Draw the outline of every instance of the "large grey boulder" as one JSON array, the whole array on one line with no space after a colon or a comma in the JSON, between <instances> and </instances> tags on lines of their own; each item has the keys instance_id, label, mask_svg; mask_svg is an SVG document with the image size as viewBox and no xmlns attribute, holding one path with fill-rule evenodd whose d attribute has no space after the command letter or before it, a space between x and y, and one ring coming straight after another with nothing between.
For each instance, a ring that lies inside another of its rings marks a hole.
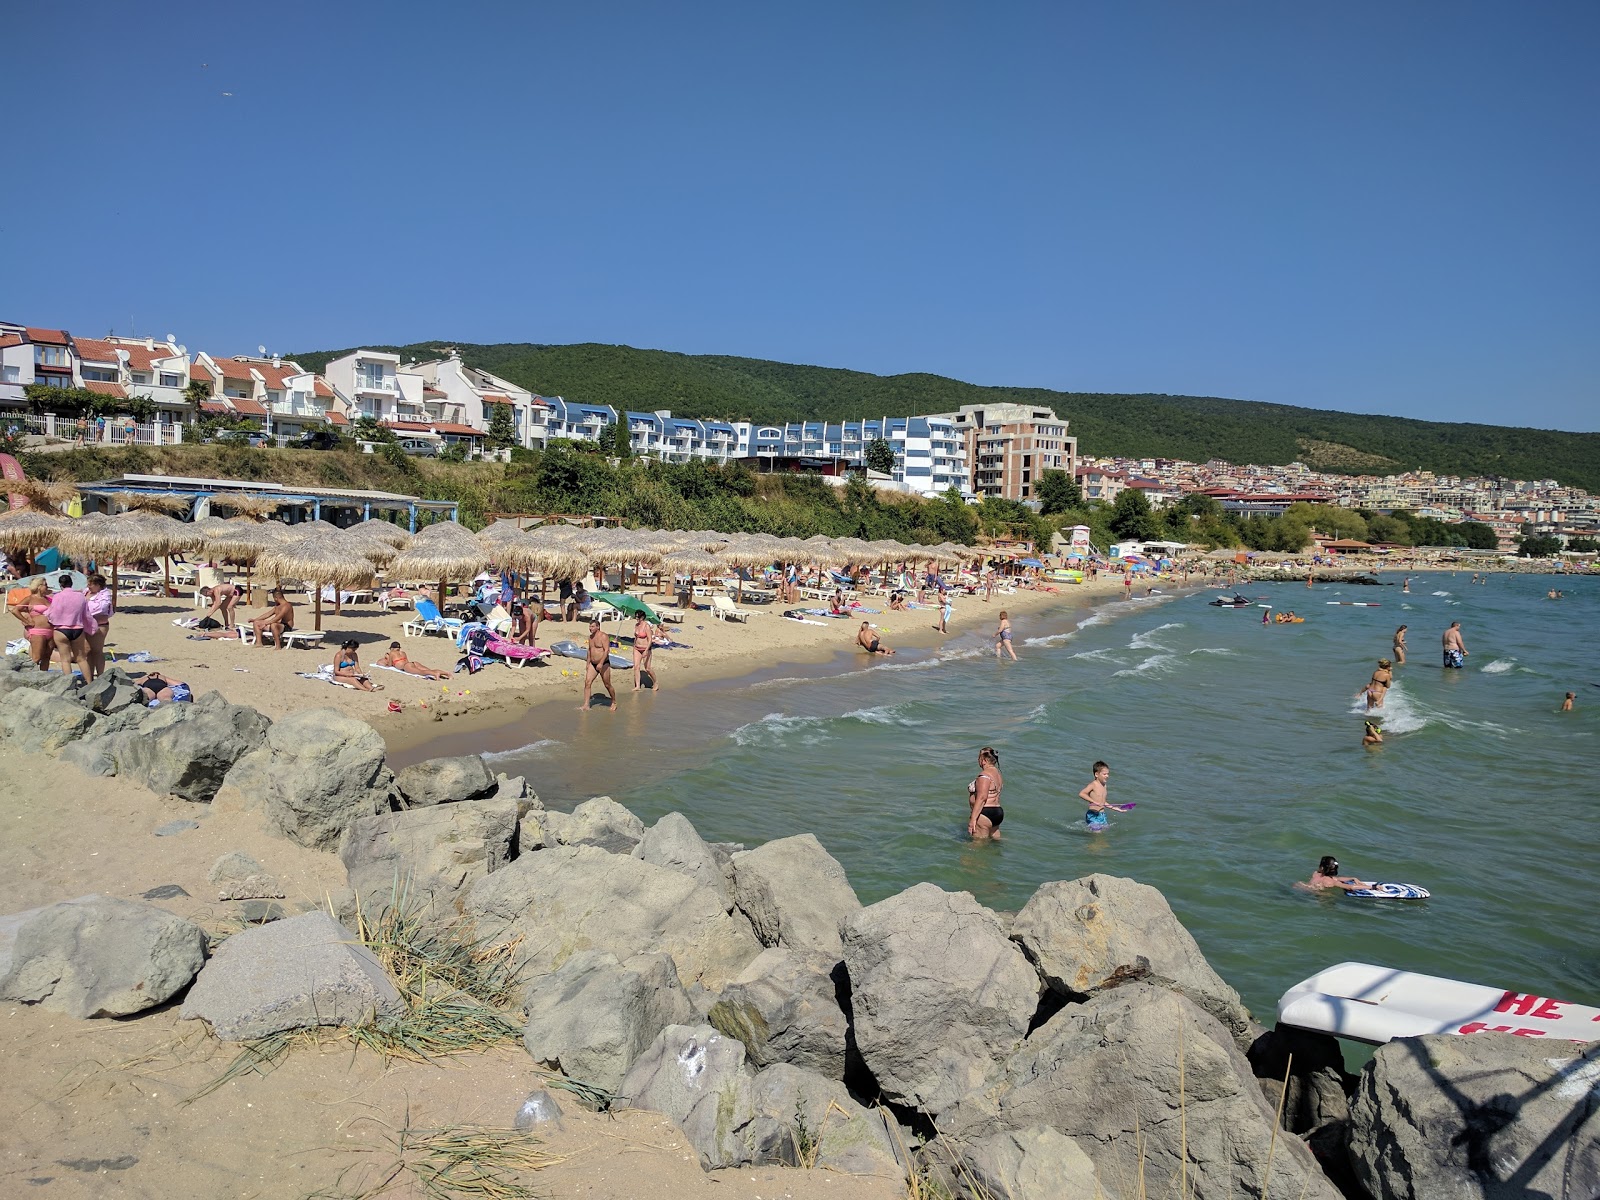
<instances>
[{"instance_id":1,"label":"large grey boulder","mask_svg":"<svg viewBox=\"0 0 1600 1200\"><path fill-rule=\"evenodd\" d=\"M884 1118L856 1103L843 1083L787 1064L778 1064L758 1072L749 1091L753 1116L742 1137L755 1163L776 1163L903 1179L904 1173Z\"/></svg>"},{"instance_id":2,"label":"large grey boulder","mask_svg":"<svg viewBox=\"0 0 1600 1200\"><path fill-rule=\"evenodd\" d=\"M1003 1130L1045 1126L1074 1139L1093 1161L1101 1178L1116 1186L1137 1177L1164 1182L1186 1172L1193 1195L1201 1200L1242 1195L1338 1200L1338 1194L1300 1140L1274 1131L1274 1114L1227 1029L1181 994L1137 981L1065 1007L1031 1035L982 1085L940 1117L939 1128L959 1145L972 1146Z\"/></svg>"},{"instance_id":3,"label":"large grey boulder","mask_svg":"<svg viewBox=\"0 0 1600 1200\"><path fill-rule=\"evenodd\" d=\"M838 1081L845 1073L849 1021L839 1002L843 966L824 957L776 948L764 950L719 996L705 1019L723 1033L744 1043L749 1061L757 1069L784 1062Z\"/></svg>"},{"instance_id":4,"label":"large grey boulder","mask_svg":"<svg viewBox=\"0 0 1600 1200\"><path fill-rule=\"evenodd\" d=\"M578 805L571 814L545 813L542 819L546 833L553 836L555 843L571 846L591 846L614 854L632 855L642 839L644 832L643 822L633 813L608 796L593 798Z\"/></svg>"},{"instance_id":5,"label":"large grey boulder","mask_svg":"<svg viewBox=\"0 0 1600 1200\"><path fill-rule=\"evenodd\" d=\"M752 1162L757 1156L742 1133L755 1115L751 1077L745 1069L744 1048L737 1040L724 1037L709 1025L666 1027L635 1061L620 1085L616 1107L658 1111L677 1123L698 1153L702 1166L708 1171Z\"/></svg>"},{"instance_id":6,"label":"large grey boulder","mask_svg":"<svg viewBox=\"0 0 1600 1200\"><path fill-rule=\"evenodd\" d=\"M746 914L764 944L837 956L843 952L838 930L842 922L862 907L842 868L811 833L771 841L755 849L732 855L735 904Z\"/></svg>"},{"instance_id":7,"label":"large grey boulder","mask_svg":"<svg viewBox=\"0 0 1600 1200\"><path fill-rule=\"evenodd\" d=\"M387 811L395 780L386 765L383 738L369 724L332 709L311 709L293 713L270 726L263 747L243 757L229 773L217 799L223 807L262 810L272 831L312 849L336 850L344 834L357 818Z\"/></svg>"},{"instance_id":8,"label":"large grey boulder","mask_svg":"<svg viewBox=\"0 0 1600 1200\"><path fill-rule=\"evenodd\" d=\"M1587 1200L1600 1195L1600 1042L1581 1044L1487 1032L1469 1036L1433 1035L1391 1042L1380 1048L1362 1072L1351 1114L1350 1158L1359 1181L1376 1200L1525 1200L1536 1197Z\"/></svg>"},{"instance_id":9,"label":"large grey boulder","mask_svg":"<svg viewBox=\"0 0 1600 1200\"><path fill-rule=\"evenodd\" d=\"M719 988L734 977L761 951L748 926L728 915L717 896L681 873L585 845L553 847L524 856L469 886L463 905L466 914L476 919L479 934L489 940L521 938L517 956L533 974L550 972L580 949L604 949L623 961L643 952L670 953L684 982Z\"/></svg>"},{"instance_id":10,"label":"large grey boulder","mask_svg":"<svg viewBox=\"0 0 1600 1200\"><path fill-rule=\"evenodd\" d=\"M79 693L79 699L96 714L113 715L130 708L144 706L143 695L130 677L119 666L111 665L94 680L88 683Z\"/></svg>"},{"instance_id":11,"label":"large grey boulder","mask_svg":"<svg viewBox=\"0 0 1600 1200\"><path fill-rule=\"evenodd\" d=\"M622 964L606 950L587 950L574 955L552 973L532 981L524 1004L527 1016L524 1043L531 1056L541 1064L608 1093L615 1093L635 1060L666 1026L687 1024L692 1018L692 1009L670 958L662 954L639 955Z\"/></svg>"},{"instance_id":12,"label":"large grey boulder","mask_svg":"<svg viewBox=\"0 0 1600 1200\"><path fill-rule=\"evenodd\" d=\"M1036 1011L1041 988L1036 972L1005 934L997 917L966 893L947 893L928 882L856 912L843 927L843 951L850 982L857 1047L889 1100L937 1115L980 1084L986 1074L1020 1044Z\"/></svg>"},{"instance_id":13,"label":"large grey boulder","mask_svg":"<svg viewBox=\"0 0 1600 1200\"><path fill-rule=\"evenodd\" d=\"M1349 1098L1358 1080L1345 1072L1343 1054L1338 1040L1331 1035L1283 1026L1260 1034L1247 1051L1248 1061L1271 1106L1280 1111L1282 1128L1294 1134L1308 1134L1330 1125L1344 1126L1349 1120Z\"/></svg>"},{"instance_id":14,"label":"large grey boulder","mask_svg":"<svg viewBox=\"0 0 1600 1200\"><path fill-rule=\"evenodd\" d=\"M281 884L261 863L243 852L237 851L222 855L208 871L208 880L218 886L220 900L242 900L283 898L285 894Z\"/></svg>"},{"instance_id":15,"label":"large grey boulder","mask_svg":"<svg viewBox=\"0 0 1600 1200\"><path fill-rule=\"evenodd\" d=\"M284 1030L321 1026L349 1026L402 1011L405 1002L371 951L357 942L354 933L320 910L248 928L223 942L189 991L180 1014L185 1019L204 1019L221 1040L238 1041L262 1037Z\"/></svg>"},{"instance_id":16,"label":"large grey boulder","mask_svg":"<svg viewBox=\"0 0 1600 1200\"><path fill-rule=\"evenodd\" d=\"M349 884L368 911L377 912L391 904L402 890L416 903L451 907L467 884L503 868L510 859L517 828L516 802L485 799L355 818L340 847L340 856L347 869Z\"/></svg>"},{"instance_id":17,"label":"large grey boulder","mask_svg":"<svg viewBox=\"0 0 1600 1200\"><path fill-rule=\"evenodd\" d=\"M17 749L26 752L58 753L63 747L87 734L95 722L95 715L80 703L53 694L46 687L19 687L6 694L0 702L0 735L10 740Z\"/></svg>"},{"instance_id":18,"label":"large grey boulder","mask_svg":"<svg viewBox=\"0 0 1600 1200\"><path fill-rule=\"evenodd\" d=\"M720 896L729 910L733 905L732 893L717 857L695 829L689 819L679 812L671 812L662 817L644 832L635 853L645 862L682 872Z\"/></svg>"},{"instance_id":19,"label":"large grey boulder","mask_svg":"<svg viewBox=\"0 0 1600 1200\"><path fill-rule=\"evenodd\" d=\"M1237 993L1217 975L1157 889L1125 878L1096 874L1078 880L1043 883L1015 918L1011 935L1023 946L1052 990L1073 999L1140 978L1179 991L1222 1022L1243 1050L1254 1037L1250 1018Z\"/></svg>"},{"instance_id":20,"label":"large grey boulder","mask_svg":"<svg viewBox=\"0 0 1600 1200\"><path fill-rule=\"evenodd\" d=\"M96 895L84 897L0 918L0 998L35 1004L79 1018L126 1016L165 1002L189 984L205 960L206 936L197 926L153 905Z\"/></svg>"},{"instance_id":21,"label":"large grey boulder","mask_svg":"<svg viewBox=\"0 0 1600 1200\"><path fill-rule=\"evenodd\" d=\"M469 755L430 759L403 768L396 773L396 784L407 806L415 808L470 801L489 796L497 791L498 782L480 756Z\"/></svg>"},{"instance_id":22,"label":"large grey boulder","mask_svg":"<svg viewBox=\"0 0 1600 1200\"><path fill-rule=\"evenodd\" d=\"M229 772L244 755L261 746L272 722L248 706L215 703L173 703L154 710L140 722L137 732L118 734L114 751L119 777L132 777L157 794L170 794L189 801L206 802L212 800Z\"/></svg>"},{"instance_id":23,"label":"large grey boulder","mask_svg":"<svg viewBox=\"0 0 1600 1200\"><path fill-rule=\"evenodd\" d=\"M1099 1174L1092 1160L1074 1140L1051 1128L1034 1126L1022 1129L1002 1131L978 1140L967 1148L962 1170L956 1173L957 1194L964 1200L1057 1200L1063 1196L1115 1200L1118 1193Z\"/></svg>"}]
</instances>

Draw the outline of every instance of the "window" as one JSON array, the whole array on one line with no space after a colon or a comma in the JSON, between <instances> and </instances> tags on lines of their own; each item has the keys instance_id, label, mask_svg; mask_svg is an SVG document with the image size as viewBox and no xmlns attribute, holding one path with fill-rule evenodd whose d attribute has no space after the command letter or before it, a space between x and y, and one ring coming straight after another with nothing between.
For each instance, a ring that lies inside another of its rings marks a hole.
<instances>
[{"instance_id":1,"label":"window","mask_svg":"<svg viewBox=\"0 0 1600 1200\"><path fill-rule=\"evenodd\" d=\"M37 382L56 388L68 388L73 386L72 381L70 377L50 375L38 378Z\"/></svg>"},{"instance_id":2,"label":"window","mask_svg":"<svg viewBox=\"0 0 1600 1200\"><path fill-rule=\"evenodd\" d=\"M81 371L84 381L116 382L116 373L109 369L85 367Z\"/></svg>"},{"instance_id":3,"label":"window","mask_svg":"<svg viewBox=\"0 0 1600 1200\"><path fill-rule=\"evenodd\" d=\"M20 383L20 367L13 365L0 365L0 383Z\"/></svg>"},{"instance_id":4,"label":"window","mask_svg":"<svg viewBox=\"0 0 1600 1200\"><path fill-rule=\"evenodd\" d=\"M35 364L46 366L63 367L68 366L67 353L65 347L55 346L35 345Z\"/></svg>"},{"instance_id":5,"label":"window","mask_svg":"<svg viewBox=\"0 0 1600 1200\"><path fill-rule=\"evenodd\" d=\"M181 376L177 373L165 372L159 373L159 386L167 388L178 388L182 386Z\"/></svg>"},{"instance_id":6,"label":"window","mask_svg":"<svg viewBox=\"0 0 1600 1200\"><path fill-rule=\"evenodd\" d=\"M135 385L148 386L150 383L150 376L148 372L136 372L131 374L131 380Z\"/></svg>"}]
</instances>

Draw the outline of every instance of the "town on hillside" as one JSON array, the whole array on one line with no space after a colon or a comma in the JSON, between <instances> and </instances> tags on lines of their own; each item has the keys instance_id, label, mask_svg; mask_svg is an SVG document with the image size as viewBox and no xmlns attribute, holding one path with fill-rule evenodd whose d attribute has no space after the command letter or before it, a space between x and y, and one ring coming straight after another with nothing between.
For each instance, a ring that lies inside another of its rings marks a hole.
<instances>
[{"instance_id":1,"label":"town on hillside","mask_svg":"<svg viewBox=\"0 0 1600 1200\"><path fill-rule=\"evenodd\" d=\"M1299 502L1373 511L1402 510L1446 523L1478 522L1494 530L1502 550L1514 550L1522 537L1593 538L1600 532L1600 506L1588 492L1551 481L1452 477L1421 470L1386 476L1329 474L1299 464L1259 465L1083 456L1065 418L1049 408L1013 403L966 405L954 412L837 422L809 421L781 425L675 417L669 410L637 411L540 395L465 363L454 349L431 361L403 361L399 354L362 349L329 361L321 374L268 352L228 357L190 351L173 336L81 338L64 330L0 322L0 411L8 431L34 442L169 445L197 438L247 438L260 444L313 445L330 433L396 440L410 454L473 458L514 446L537 450L562 439L669 462L741 462L764 471L808 471L835 478L863 474L876 487L925 495L994 496L1037 506L1036 486L1045 471L1061 471L1076 479L1086 500L1114 503L1126 489L1142 491L1153 509L1196 492L1213 498L1229 513L1272 516Z\"/></svg>"}]
</instances>

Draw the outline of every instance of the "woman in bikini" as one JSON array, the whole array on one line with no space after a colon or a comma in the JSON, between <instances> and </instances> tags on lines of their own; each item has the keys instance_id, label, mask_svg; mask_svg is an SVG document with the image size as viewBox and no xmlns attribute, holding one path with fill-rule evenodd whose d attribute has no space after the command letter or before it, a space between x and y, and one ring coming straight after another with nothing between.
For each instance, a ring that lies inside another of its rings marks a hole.
<instances>
[{"instance_id":1,"label":"woman in bikini","mask_svg":"<svg viewBox=\"0 0 1600 1200\"><path fill-rule=\"evenodd\" d=\"M968 835L975 840L1000 840L999 830L1004 818L1001 796L1003 778L998 763L998 751L986 745L979 752L979 773L969 786L969 808Z\"/></svg>"},{"instance_id":2,"label":"woman in bikini","mask_svg":"<svg viewBox=\"0 0 1600 1200\"><path fill-rule=\"evenodd\" d=\"M1406 660L1406 640L1407 625L1401 625L1396 631L1393 638L1393 651L1394 661L1398 664L1404 664Z\"/></svg>"},{"instance_id":3,"label":"woman in bikini","mask_svg":"<svg viewBox=\"0 0 1600 1200\"><path fill-rule=\"evenodd\" d=\"M391 668L431 680L448 680L452 677L450 672L432 669L410 660L398 641L391 643L388 651L375 662L376 666Z\"/></svg>"},{"instance_id":4,"label":"woman in bikini","mask_svg":"<svg viewBox=\"0 0 1600 1200\"><path fill-rule=\"evenodd\" d=\"M361 672L358 657L357 643L352 640L343 643L335 662L334 677L335 681L369 692L381 690L381 685L373 685L368 676Z\"/></svg>"},{"instance_id":5,"label":"woman in bikini","mask_svg":"<svg viewBox=\"0 0 1600 1200\"><path fill-rule=\"evenodd\" d=\"M49 670L53 654L53 632L44 616L48 613L50 592L47 581L40 576L25 593L9 605L11 613L22 623L30 649L30 657L39 670ZM12 589L14 593L22 589Z\"/></svg>"},{"instance_id":6,"label":"woman in bikini","mask_svg":"<svg viewBox=\"0 0 1600 1200\"><path fill-rule=\"evenodd\" d=\"M1381 657L1371 677L1367 690L1369 701L1369 709L1382 708L1386 694L1392 683L1392 664L1390 659Z\"/></svg>"},{"instance_id":7,"label":"woman in bikini","mask_svg":"<svg viewBox=\"0 0 1600 1200\"><path fill-rule=\"evenodd\" d=\"M1012 632L1007 610L1002 610L999 615L999 623L996 635L996 658L1001 658L1003 649L1015 662L1017 658L1012 643Z\"/></svg>"},{"instance_id":8,"label":"woman in bikini","mask_svg":"<svg viewBox=\"0 0 1600 1200\"><path fill-rule=\"evenodd\" d=\"M635 672L633 690L638 691L643 689L643 677L648 673L652 690L659 690L659 682L652 666L652 658L655 628L641 612L637 617L633 632L632 656Z\"/></svg>"}]
</instances>

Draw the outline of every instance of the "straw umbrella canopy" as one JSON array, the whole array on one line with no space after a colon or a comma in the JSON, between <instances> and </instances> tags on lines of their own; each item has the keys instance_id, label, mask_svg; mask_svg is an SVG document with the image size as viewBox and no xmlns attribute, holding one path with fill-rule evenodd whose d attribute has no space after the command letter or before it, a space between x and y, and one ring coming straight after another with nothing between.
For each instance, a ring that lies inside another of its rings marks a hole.
<instances>
[{"instance_id":1,"label":"straw umbrella canopy","mask_svg":"<svg viewBox=\"0 0 1600 1200\"><path fill-rule=\"evenodd\" d=\"M720 572L727 563L719 556L695 547L686 547L661 558L659 578L663 581L672 581L680 574L687 575L692 589L696 575L709 577ZM670 594L665 590L660 594Z\"/></svg>"},{"instance_id":2,"label":"straw umbrella canopy","mask_svg":"<svg viewBox=\"0 0 1600 1200\"><path fill-rule=\"evenodd\" d=\"M198 540L185 523L141 511L110 517L96 513L68 522L62 522L61 545L73 558L85 561L111 559L114 612L120 562L124 558L142 559L168 556L172 550L192 545ZM166 586L170 589L170 563L167 572Z\"/></svg>"},{"instance_id":3,"label":"straw umbrella canopy","mask_svg":"<svg viewBox=\"0 0 1600 1200\"><path fill-rule=\"evenodd\" d=\"M416 534L409 546L399 554L390 567L391 578L407 576L439 580L438 601L442 612L446 582L450 579L464 576L469 578L491 564L494 556L469 530L452 520L429 525Z\"/></svg>"},{"instance_id":4,"label":"straw umbrella canopy","mask_svg":"<svg viewBox=\"0 0 1600 1200\"><path fill-rule=\"evenodd\" d=\"M662 555L672 554L691 545L688 535L680 531L640 530L635 532L635 540L640 544Z\"/></svg>"},{"instance_id":5,"label":"straw umbrella canopy","mask_svg":"<svg viewBox=\"0 0 1600 1200\"><path fill-rule=\"evenodd\" d=\"M38 551L57 544L69 528L72 522L32 508L20 508L0 513L0 547L9 552L23 552L31 556Z\"/></svg>"},{"instance_id":6,"label":"straw umbrella canopy","mask_svg":"<svg viewBox=\"0 0 1600 1200\"><path fill-rule=\"evenodd\" d=\"M410 544L412 536L407 530L400 528L397 524L378 518L369 518L351 527L347 532L362 534L384 541L398 548L403 548Z\"/></svg>"},{"instance_id":7,"label":"straw umbrella canopy","mask_svg":"<svg viewBox=\"0 0 1600 1200\"><path fill-rule=\"evenodd\" d=\"M24 496L36 510L53 515L59 512L62 505L66 504L81 494L76 483L69 481L23 479L5 481L5 489L14 495Z\"/></svg>"},{"instance_id":8,"label":"straw umbrella canopy","mask_svg":"<svg viewBox=\"0 0 1600 1200\"><path fill-rule=\"evenodd\" d=\"M317 530L286 539L266 552L261 558L261 567L281 578L288 576L303 578L313 583L315 629L321 630L321 595L324 584L332 584L337 593L344 588L365 587L371 583L374 573L373 563L364 555L368 541L331 527L331 531Z\"/></svg>"},{"instance_id":9,"label":"straw umbrella canopy","mask_svg":"<svg viewBox=\"0 0 1600 1200\"><path fill-rule=\"evenodd\" d=\"M212 508L223 508L242 516L259 519L268 517L275 513L284 503L282 499L263 495L239 492L223 492L214 494L210 498L209 503Z\"/></svg>"}]
</instances>

